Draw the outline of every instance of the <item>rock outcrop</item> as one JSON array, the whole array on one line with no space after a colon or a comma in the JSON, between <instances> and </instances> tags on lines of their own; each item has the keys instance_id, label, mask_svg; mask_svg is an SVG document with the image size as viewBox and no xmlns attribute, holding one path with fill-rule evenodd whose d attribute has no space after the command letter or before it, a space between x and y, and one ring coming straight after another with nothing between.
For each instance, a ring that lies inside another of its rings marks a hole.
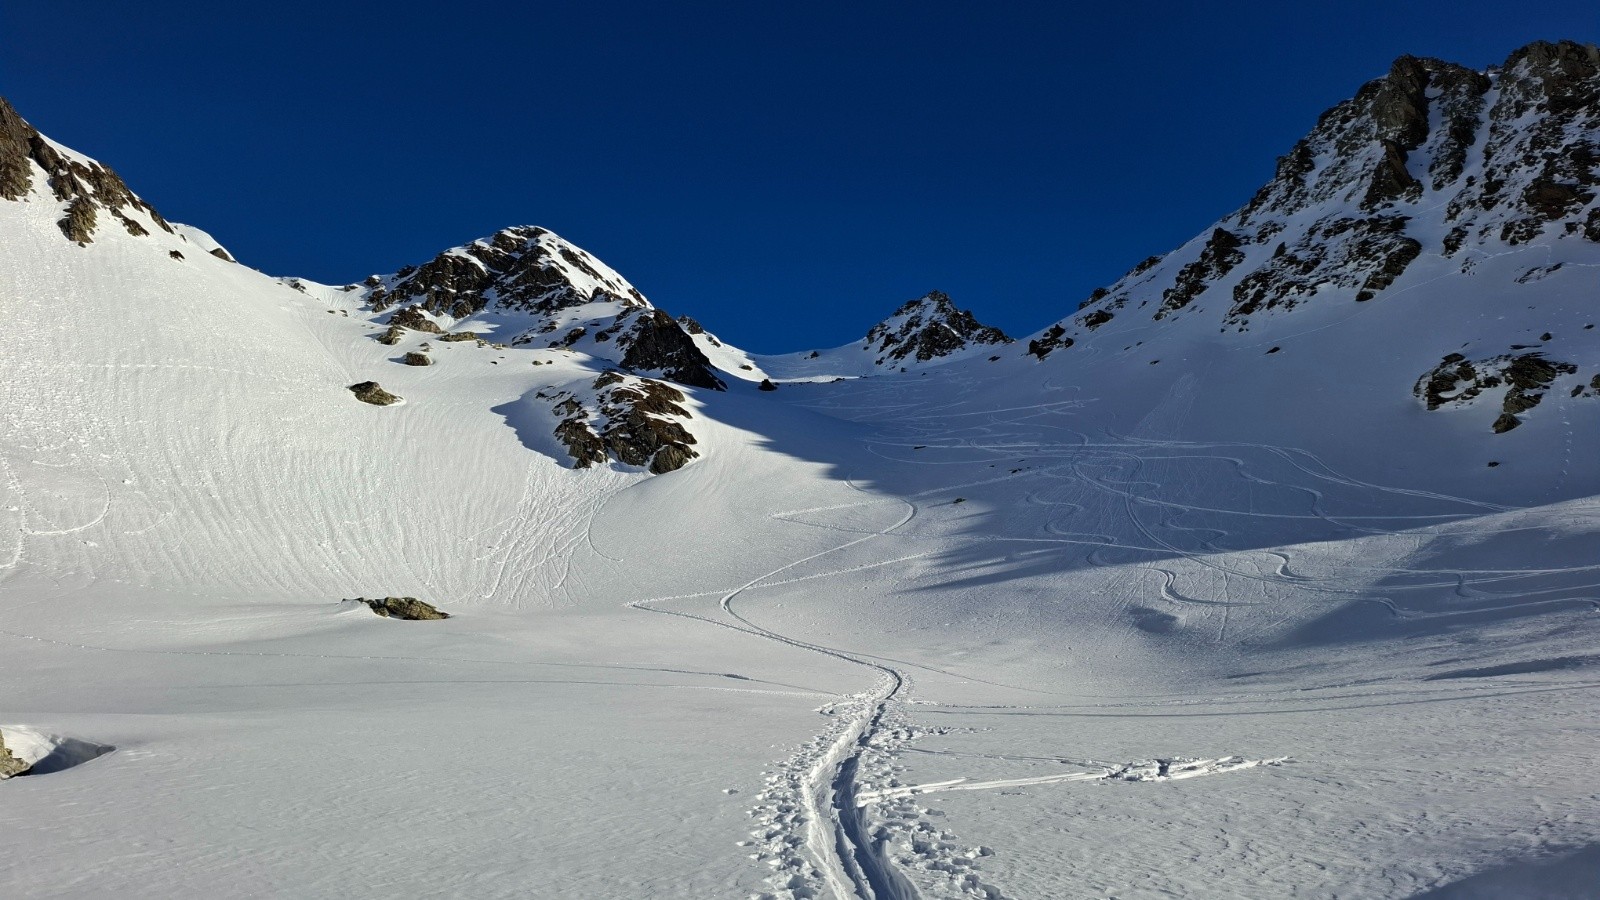
<instances>
[{"instance_id":1,"label":"rock outcrop","mask_svg":"<svg viewBox=\"0 0 1600 900\"><path fill-rule=\"evenodd\" d=\"M356 399L369 404L382 406L391 405L398 402L401 398L383 389L377 382L367 381L348 386L349 390L355 395Z\"/></svg>"},{"instance_id":2,"label":"rock outcrop","mask_svg":"<svg viewBox=\"0 0 1600 900\"><path fill-rule=\"evenodd\" d=\"M451 618L449 614L441 611L432 605L413 597L385 597L376 599L356 598L354 602L363 603L379 616L411 621L440 620Z\"/></svg>"},{"instance_id":3,"label":"rock outcrop","mask_svg":"<svg viewBox=\"0 0 1600 900\"><path fill-rule=\"evenodd\" d=\"M66 205L58 224L64 237L80 244L91 243L97 230L109 220L117 222L132 236L147 236L151 226L173 233L173 227L155 210L134 194L111 169L51 142L18 115L8 102L0 97L0 200L22 200L36 189L36 174L43 174L51 197Z\"/></svg>"},{"instance_id":4,"label":"rock outcrop","mask_svg":"<svg viewBox=\"0 0 1600 900\"><path fill-rule=\"evenodd\" d=\"M1542 353L1508 354L1472 361L1459 353L1449 354L1419 379L1413 391L1430 412L1446 406L1469 406L1487 392L1503 388L1500 414L1491 427L1495 433L1505 433L1523 424L1521 416L1537 407L1558 377L1577 373L1577 366L1571 363L1547 359ZM1582 394L1583 387L1580 383L1573 395Z\"/></svg>"},{"instance_id":5,"label":"rock outcrop","mask_svg":"<svg viewBox=\"0 0 1600 900\"><path fill-rule=\"evenodd\" d=\"M405 267L390 276L372 276L360 285L349 285L375 313L391 311L387 325L445 335L442 340L478 339L484 335L474 332L446 333L468 318L494 328L495 342L578 350L632 370L650 373L681 384L715 390L725 388L709 360L695 344L683 323L651 305L636 288L593 256L546 229L528 226L505 229L491 236L444 252L423 265Z\"/></svg>"},{"instance_id":6,"label":"rock outcrop","mask_svg":"<svg viewBox=\"0 0 1600 900\"><path fill-rule=\"evenodd\" d=\"M870 329L865 340L867 347L877 355L876 364L894 365L911 360L922 362L944 357L975 347L1009 344L1013 340L999 329L979 323L970 312L956 307L949 296L939 291L932 291L922 297L905 303L889 318Z\"/></svg>"},{"instance_id":7,"label":"rock outcrop","mask_svg":"<svg viewBox=\"0 0 1600 900\"><path fill-rule=\"evenodd\" d=\"M552 410L559 420L554 433L574 461L574 469L604 464L611 459L658 474L676 470L698 455L692 446L698 442L684 423L693 417L681 404L686 400L682 392L666 383L613 370L602 374L583 390L570 390L538 395L552 404Z\"/></svg>"}]
</instances>

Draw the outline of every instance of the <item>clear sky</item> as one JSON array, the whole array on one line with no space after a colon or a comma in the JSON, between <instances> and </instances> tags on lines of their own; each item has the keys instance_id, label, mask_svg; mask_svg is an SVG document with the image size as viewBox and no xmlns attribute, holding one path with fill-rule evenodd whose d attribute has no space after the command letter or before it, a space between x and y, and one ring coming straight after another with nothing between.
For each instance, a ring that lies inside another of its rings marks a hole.
<instances>
[{"instance_id":1,"label":"clear sky","mask_svg":"<svg viewBox=\"0 0 1600 900\"><path fill-rule=\"evenodd\" d=\"M166 216L208 229L247 265L339 284L429 259L441 250L514 224L542 224L615 266L659 306L695 316L724 338L762 353L844 344L908 299L939 288L984 320L1020 336L1045 326L1146 256L1167 251L1246 201L1323 109L1347 97L1404 52L1484 67L1533 39L1600 40L1600 8L1593 1L1168 3L966 2L408 2L142 3L9 3L0 20L0 92L45 133L110 165Z\"/></svg>"}]
</instances>

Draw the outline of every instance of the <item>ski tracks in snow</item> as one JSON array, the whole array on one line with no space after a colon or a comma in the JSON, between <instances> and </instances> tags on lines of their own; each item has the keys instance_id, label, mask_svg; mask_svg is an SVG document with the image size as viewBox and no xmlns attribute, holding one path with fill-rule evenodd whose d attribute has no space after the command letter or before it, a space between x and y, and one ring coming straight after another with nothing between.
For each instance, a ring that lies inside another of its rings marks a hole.
<instances>
[{"instance_id":1,"label":"ski tracks in snow","mask_svg":"<svg viewBox=\"0 0 1600 900\"><path fill-rule=\"evenodd\" d=\"M917 506L899 499L907 509L896 523L777 567L721 595L718 608L732 622L690 613L655 608L652 604L679 598L657 598L629 603L631 608L696 619L872 670L877 677L872 688L829 704L818 711L829 717L829 726L802 746L769 777L751 816L757 821L750 843L758 847L751 856L772 869L765 898L864 898L868 900L913 900L919 894L885 857L882 839L868 831L865 815L855 798L855 781L862 754L875 739L889 703L908 687L908 675L892 666L833 648L797 639L757 624L735 610L735 601L747 591L788 582L778 577L792 569L896 532L916 516ZM805 510L774 514L778 518L801 515ZM863 503L892 502L887 498L872 498ZM859 570L860 566L809 578Z\"/></svg>"}]
</instances>

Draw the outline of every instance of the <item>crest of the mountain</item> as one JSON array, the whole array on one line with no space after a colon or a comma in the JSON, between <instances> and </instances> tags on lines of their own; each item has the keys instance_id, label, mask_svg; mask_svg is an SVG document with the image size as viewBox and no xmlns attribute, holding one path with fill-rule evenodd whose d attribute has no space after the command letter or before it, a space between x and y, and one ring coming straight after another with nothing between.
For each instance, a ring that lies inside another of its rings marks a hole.
<instances>
[{"instance_id":1,"label":"crest of the mountain","mask_svg":"<svg viewBox=\"0 0 1600 900\"><path fill-rule=\"evenodd\" d=\"M958 309L945 293L934 291L901 306L892 316L870 329L865 340L868 349L875 354L877 365L895 365L911 361L924 362L958 353L973 347L1011 343L1012 339L998 329L978 322L969 311Z\"/></svg>"},{"instance_id":2,"label":"crest of the mountain","mask_svg":"<svg viewBox=\"0 0 1600 900\"><path fill-rule=\"evenodd\" d=\"M165 239L157 242L175 260L186 259L184 251L194 248L229 262L235 261L228 251L202 230L167 221L153 207L131 191L116 173L103 164L47 138L21 117L5 99L0 97L0 200L53 205L57 208L55 223L64 238L86 247L112 222L133 237L146 238L158 233Z\"/></svg>"},{"instance_id":3,"label":"crest of the mountain","mask_svg":"<svg viewBox=\"0 0 1600 900\"><path fill-rule=\"evenodd\" d=\"M656 373L682 384L715 389L723 387L711 364L676 319L654 306L619 274L582 249L541 227L516 227L444 252L425 264L406 267L388 277L374 276L348 289L365 291L364 299L376 313L389 312L392 327L443 332L468 321L492 330L492 339L499 343L576 350L636 370Z\"/></svg>"},{"instance_id":4,"label":"crest of the mountain","mask_svg":"<svg viewBox=\"0 0 1600 900\"><path fill-rule=\"evenodd\" d=\"M1275 176L1248 204L1167 256L1146 260L1112 286L1095 291L1074 314L1034 337L1028 351L1041 358L1079 342L1103 327L1204 316L1225 331L1245 331L1262 316L1282 314L1306 303L1361 303L1382 300L1422 258L1443 259L1465 276L1481 260L1526 244L1558 246L1561 241L1600 242L1600 53L1593 45L1537 42L1514 52L1503 66L1481 72L1438 60L1400 57L1387 75L1363 86L1354 97L1325 112L1311 132L1279 160Z\"/></svg>"},{"instance_id":5,"label":"crest of the mountain","mask_svg":"<svg viewBox=\"0 0 1600 900\"><path fill-rule=\"evenodd\" d=\"M155 227L170 233L175 229L156 211L132 192L110 168L47 139L17 114L7 101L0 97L0 199L13 200L47 199L61 204L61 215L57 224L65 237L82 245L92 242L96 231L113 218L131 235L145 236Z\"/></svg>"}]
</instances>

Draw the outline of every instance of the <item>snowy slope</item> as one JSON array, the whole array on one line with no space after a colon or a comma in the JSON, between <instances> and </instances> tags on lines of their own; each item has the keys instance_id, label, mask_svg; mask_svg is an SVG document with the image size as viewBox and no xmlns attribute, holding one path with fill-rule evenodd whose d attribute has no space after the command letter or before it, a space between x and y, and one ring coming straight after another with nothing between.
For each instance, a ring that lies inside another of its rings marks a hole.
<instances>
[{"instance_id":1,"label":"snowy slope","mask_svg":"<svg viewBox=\"0 0 1600 900\"><path fill-rule=\"evenodd\" d=\"M552 260L580 252L546 232L516 229L442 255L433 275L401 272L349 290L269 277L207 254L193 231L161 229L149 208L108 190L92 242L69 240L69 209L35 159L27 194L0 203L0 296L4 296L0 523L13 546L0 553L0 735L32 758L70 740L101 749L0 784L5 896L942 897L1581 896L1596 874L1595 636L1600 595L1600 459L1591 452L1599 416L1588 199L1530 227L1538 177L1495 150L1560 132L1552 184L1577 183L1600 84L1589 49L1528 47L1491 79L1409 62L1325 119L1258 201L1022 346L974 346L899 372L853 344L815 369L746 354L675 322L726 374L726 390L677 386L699 457L666 475L616 461L576 470L555 434L568 399L608 427L605 392L644 380L588 323L636 322L650 307L586 253L592 283ZM1458 175L1435 187L1434 161L1451 159L1439 97L1488 84ZM456 615L440 623L381 620L343 598L421 596ZM1425 100L1429 136L1387 131L1397 92ZM444 331L483 333L481 344L405 327L394 345L377 341L409 305ZM1241 312L1234 289L1259 272L1284 292ZM373 379L404 400L385 408L358 403L347 386ZM520 339L551 323L587 329L566 348ZM1414 188L1389 169L1384 139L1403 149ZM1378 288L1402 236L1420 249ZM148 234L106 225L115 200ZM1475 191L1493 170L1506 187L1492 206ZM1510 363L1533 352L1570 370ZM401 365L426 342L432 366Z\"/></svg>"}]
</instances>

